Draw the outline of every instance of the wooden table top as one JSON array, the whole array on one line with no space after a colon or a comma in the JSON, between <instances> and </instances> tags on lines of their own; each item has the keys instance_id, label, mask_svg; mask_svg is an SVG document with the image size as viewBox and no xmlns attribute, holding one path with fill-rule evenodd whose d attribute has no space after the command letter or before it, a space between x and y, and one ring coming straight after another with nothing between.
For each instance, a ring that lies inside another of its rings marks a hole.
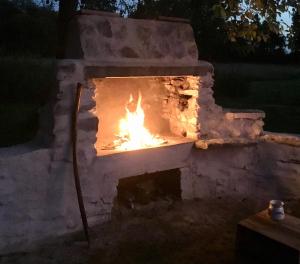
<instances>
[{"instance_id":1,"label":"wooden table top","mask_svg":"<svg viewBox=\"0 0 300 264\"><path fill-rule=\"evenodd\" d=\"M275 221L270 218L267 209L263 211L258 213L250 217L239 222L239 225L261 234L276 241L286 245L300 251L300 219L286 214L284 219L280 221Z\"/></svg>"}]
</instances>

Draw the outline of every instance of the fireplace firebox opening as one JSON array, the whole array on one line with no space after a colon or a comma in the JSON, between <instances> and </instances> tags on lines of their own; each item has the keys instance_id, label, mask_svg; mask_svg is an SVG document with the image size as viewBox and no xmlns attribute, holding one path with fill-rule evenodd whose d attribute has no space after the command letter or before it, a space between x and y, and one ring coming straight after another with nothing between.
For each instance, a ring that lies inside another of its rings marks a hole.
<instances>
[{"instance_id":1,"label":"fireplace firebox opening","mask_svg":"<svg viewBox=\"0 0 300 264\"><path fill-rule=\"evenodd\" d=\"M189 142L197 139L200 128L197 117L199 108L198 103L198 86L197 77L193 76L170 76L164 77L157 76L153 77L133 77L111 78L98 78L92 79L92 85L94 85L96 106L96 113L99 121L98 125L97 140L95 145L98 155L114 154L119 152L172 145Z\"/></svg>"}]
</instances>

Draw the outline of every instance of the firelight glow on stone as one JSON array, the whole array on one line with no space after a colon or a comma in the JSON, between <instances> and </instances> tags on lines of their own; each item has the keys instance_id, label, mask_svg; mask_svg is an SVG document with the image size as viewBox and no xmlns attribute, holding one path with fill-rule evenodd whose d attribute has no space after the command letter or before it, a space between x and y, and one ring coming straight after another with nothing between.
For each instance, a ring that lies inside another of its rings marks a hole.
<instances>
[{"instance_id":1,"label":"firelight glow on stone","mask_svg":"<svg viewBox=\"0 0 300 264\"><path fill-rule=\"evenodd\" d=\"M135 111L130 111L127 106L125 107L126 113L125 118L121 119L119 123L119 132L117 135L118 139L114 141L115 149L122 150L133 150L145 148L149 147L153 147L161 145L165 143L165 140L156 136L151 134L148 129L144 125L144 120L145 114L143 110L141 105L142 97L140 91L137 104ZM133 102L133 98L131 93L129 100L128 105Z\"/></svg>"}]
</instances>

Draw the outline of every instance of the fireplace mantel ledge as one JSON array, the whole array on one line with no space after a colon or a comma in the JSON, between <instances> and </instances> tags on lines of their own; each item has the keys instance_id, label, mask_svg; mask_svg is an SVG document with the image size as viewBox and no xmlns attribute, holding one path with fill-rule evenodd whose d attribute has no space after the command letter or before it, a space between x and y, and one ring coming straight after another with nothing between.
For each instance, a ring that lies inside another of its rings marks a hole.
<instances>
[{"instance_id":1,"label":"fireplace mantel ledge","mask_svg":"<svg viewBox=\"0 0 300 264\"><path fill-rule=\"evenodd\" d=\"M239 138L215 138L213 139L197 140L195 143L195 147L198 149L208 149L209 146L223 146L227 145L234 146L240 146L256 144L259 142L259 139Z\"/></svg>"},{"instance_id":2,"label":"fireplace mantel ledge","mask_svg":"<svg viewBox=\"0 0 300 264\"><path fill-rule=\"evenodd\" d=\"M281 133L269 132L265 131L263 136L260 139L266 142L273 142L281 144L289 145L291 146L300 147L300 135L296 134Z\"/></svg>"},{"instance_id":3,"label":"fireplace mantel ledge","mask_svg":"<svg viewBox=\"0 0 300 264\"><path fill-rule=\"evenodd\" d=\"M279 133L269 132L265 131L264 134L259 137L255 139L243 138L223 138L207 139L197 140L195 143L195 147L198 149L208 149L209 146L223 146L227 145L234 146L242 146L256 144L260 142L268 142L282 144L296 147L300 147L300 135L283 133Z\"/></svg>"}]
</instances>

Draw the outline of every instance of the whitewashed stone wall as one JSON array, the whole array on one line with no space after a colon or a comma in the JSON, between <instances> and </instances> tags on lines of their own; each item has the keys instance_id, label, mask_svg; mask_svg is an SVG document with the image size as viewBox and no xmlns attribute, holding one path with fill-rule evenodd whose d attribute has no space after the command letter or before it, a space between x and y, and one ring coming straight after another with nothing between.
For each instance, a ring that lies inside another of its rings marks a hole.
<instances>
[{"instance_id":1,"label":"whitewashed stone wall","mask_svg":"<svg viewBox=\"0 0 300 264\"><path fill-rule=\"evenodd\" d=\"M40 243L47 237L55 237L74 230L72 222L78 218L78 211L70 210L73 204L72 199L76 199L75 192L70 174L63 174L62 172L58 175L50 174L51 154L51 149L39 149L21 154L15 153L14 155L8 156L3 153L0 156L0 239L0 254L16 251L21 251L24 249ZM19 147L13 147L9 149L15 148L17 152Z\"/></svg>"},{"instance_id":2,"label":"whitewashed stone wall","mask_svg":"<svg viewBox=\"0 0 300 264\"><path fill-rule=\"evenodd\" d=\"M116 195L116 187L120 178L156 171L158 167L162 170L174 168L181 168L181 179L182 199L200 198L204 199L233 197L242 201L246 200L252 202L255 206L254 210L264 209L270 199L281 199L290 201L300 199L300 148L284 144L270 143L258 143L257 145L233 147L216 147L205 150L195 149L188 145L182 149L162 148L159 154L155 148L148 153L143 151L130 155L126 155L121 158L115 157L103 159L96 159L88 172L80 175L89 224L91 225L108 220L114 199ZM72 171L72 163L65 161L55 162L51 161L51 149L40 149L18 154L16 146L0 151L0 254L28 250L34 246L40 245L52 238L77 231L82 229ZM163 157L169 157L164 163ZM11 150L14 154L8 155Z\"/></svg>"},{"instance_id":3,"label":"whitewashed stone wall","mask_svg":"<svg viewBox=\"0 0 300 264\"><path fill-rule=\"evenodd\" d=\"M84 200L88 216L96 221L102 221L109 218L112 206L113 199L106 200L98 194L104 191L104 186L96 187L94 184L97 173L91 175L90 172L93 167L93 163L97 157L95 146L99 120L96 115L95 87L90 81L84 78L84 65L83 61L77 60L65 60L59 66L58 72L59 86L59 91L57 103L54 111L55 115L54 140L52 151L51 168L50 173L55 175L66 174L73 176L71 138L72 114L74 110L75 95L78 83L82 84L82 89L77 125L77 145L78 167L81 180L82 190L84 194ZM73 226L80 227L79 223ZM114 192L110 195L114 198Z\"/></svg>"},{"instance_id":4,"label":"whitewashed stone wall","mask_svg":"<svg viewBox=\"0 0 300 264\"><path fill-rule=\"evenodd\" d=\"M206 150L194 150L191 155L189 167L182 170L182 182L183 198L187 199L196 198L201 198L206 199L212 197L224 198L228 197L232 197L241 201L245 200L253 202L258 210L266 208L270 199L279 199L287 201L296 200L300 199L299 186L300 188L300 148L296 146L289 146L284 144L270 143L269 142L246 146L229 146L223 147L221 146L210 148Z\"/></svg>"}]
</instances>

